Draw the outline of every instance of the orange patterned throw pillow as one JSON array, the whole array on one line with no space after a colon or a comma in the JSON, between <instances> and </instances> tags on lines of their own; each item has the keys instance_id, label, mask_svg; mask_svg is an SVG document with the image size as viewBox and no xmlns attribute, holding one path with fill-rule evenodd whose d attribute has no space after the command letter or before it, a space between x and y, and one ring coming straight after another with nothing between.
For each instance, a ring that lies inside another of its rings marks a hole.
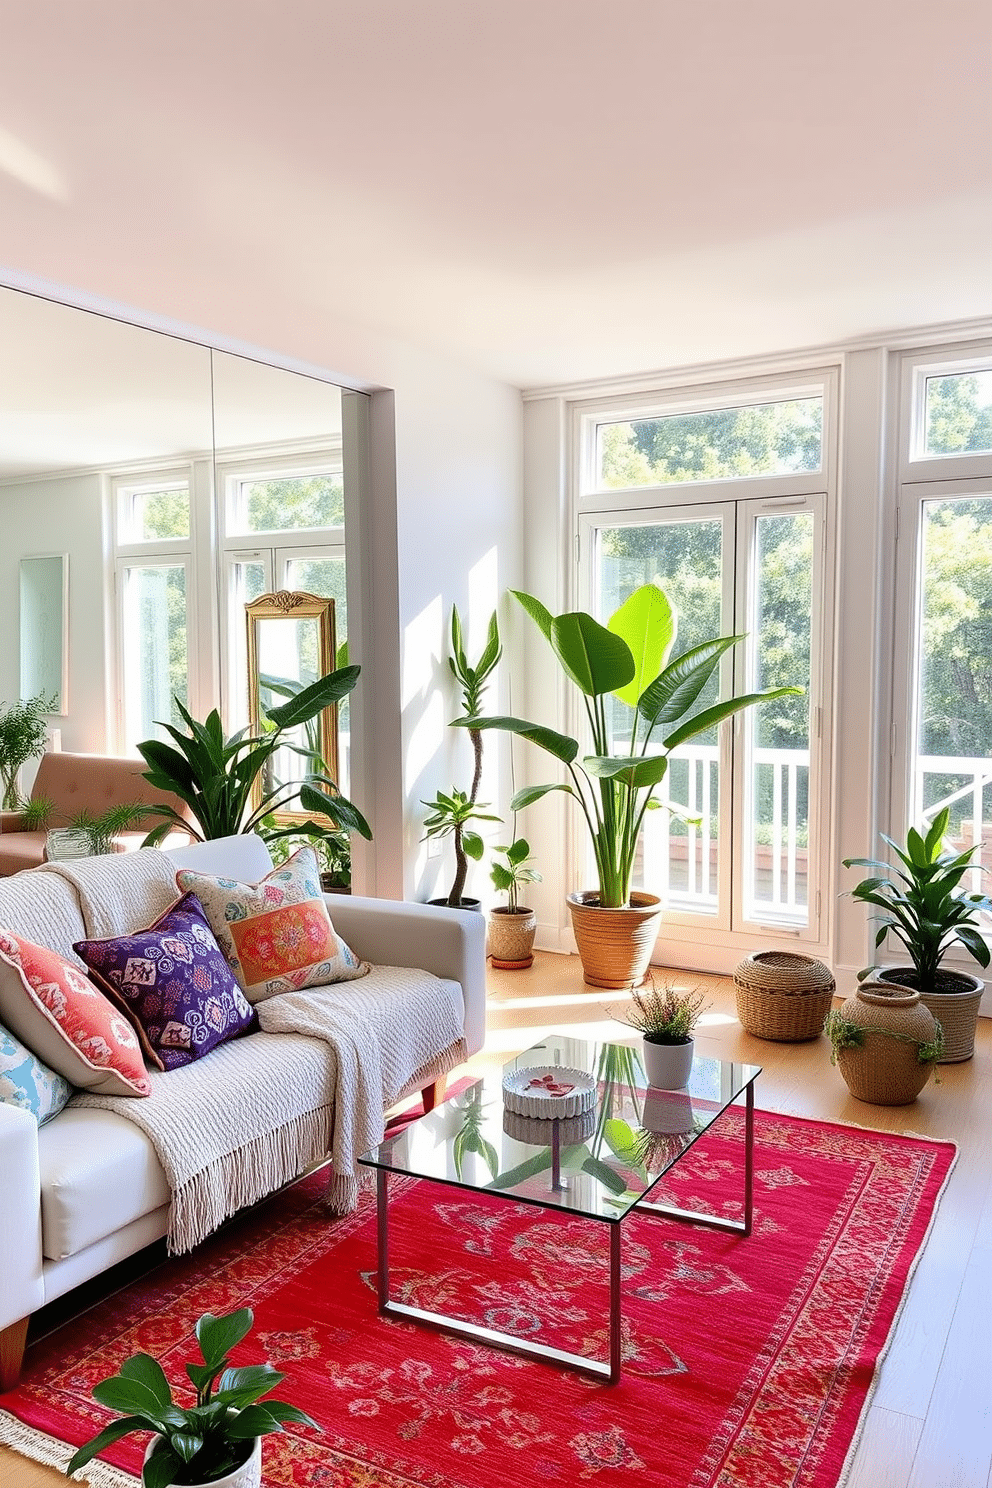
<instances>
[{"instance_id":1,"label":"orange patterned throw pillow","mask_svg":"<svg viewBox=\"0 0 992 1488\"><path fill-rule=\"evenodd\" d=\"M127 1018L110 1003L82 970L53 951L0 930L0 1019L30 1050L72 1084L97 1095L149 1096L151 1088L136 1032Z\"/></svg>"},{"instance_id":2,"label":"orange patterned throw pillow","mask_svg":"<svg viewBox=\"0 0 992 1488\"><path fill-rule=\"evenodd\" d=\"M230 968L249 1001L254 1004L282 992L353 979L365 975L370 967L358 959L335 931L322 894L316 857L313 848L304 847L254 886L183 869L176 874L179 889L196 894Z\"/></svg>"}]
</instances>

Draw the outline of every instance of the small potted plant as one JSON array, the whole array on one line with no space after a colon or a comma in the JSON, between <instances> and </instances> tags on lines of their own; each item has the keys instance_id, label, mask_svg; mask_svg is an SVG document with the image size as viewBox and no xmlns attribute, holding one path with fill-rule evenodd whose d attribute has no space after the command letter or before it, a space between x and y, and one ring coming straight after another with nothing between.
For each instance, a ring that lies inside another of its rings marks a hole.
<instances>
[{"instance_id":1,"label":"small potted plant","mask_svg":"<svg viewBox=\"0 0 992 1488\"><path fill-rule=\"evenodd\" d=\"M866 867L877 871L850 890L853 897L880 910L875 945L877 950L890 931L905 946L911 965L884 968L866 967L859 974L859 980L872 979L895 983L916 991L943 1028L944 1048L940 1063L959 1062L972 1057L979 1006L984 982L970 974L949 970L940 964L955 944L962 946L983 969L990 964L990 951L979 925L979 914L992 912L992 902L983 894L961 892L959 885L972 864L975 847L959 853L942 850L949 822L948 807L937 814L925 837L913 827L907 834L905 850L883 834L883 838L901 863L901 869L881 861L859 858L844 859L844 867Z\"/></svg>"},{"instance_id":2,"label":"small potted plant","mask_svg":"<svg viewBox=\"0 0 992 1488\"><path fill-rule=\"evenodd\" d=\"M86 1465L98 1452L132 1432L154 1432L143 1463L142 1481L146 1488L166 1488L173 1484L194 1488L207 1484L233 1488L258 1488L261 1482L261 1437L282 1430L283 1422L295 1422L320 1429L305 1412L284 1402L262 1398L286 1377L268 1364L231 1368L228 1355L253 1326L253 1312L246 1307L225 1316L202 1315L194 1328L203 1363L187 1363L185 1371L197 1394L195 1407L177 1405L160 1363L145 1352L134 1355L122 1364L119 1373L95 1385L92 1395L102 1405L123 1413L123 1418L108 1425L74 1454L65 1471L70 1475Z\"/></svg>"},{"instance_id":3,"label":"small potted plant","mask_svg":"<svg viewBox=\"0 0 992 1488\"><path fill-rule=\"evenodd\" d=\"M438 791L434 801L421 801L431 813L424 819L425 834L422 840L452 838L456 864L455 876L448 895L428 902L453 908L480 909L479 899L463 897L469 857L478 862L484 851L483 838L468 825L473 821L501 821L498 816L487 813L475 805L470 797L455 787L450 794Z\"/></svg>"},{"instance_id":4,"label":"small potted plant","mask_svg":"<svg viewBox=\"0 0 992 1488\"><path fill-rule=\"evenodd\" d=\"M647 985L630 989L632 1002L622 1016L622 1021L641 1032L643 1039L642 1059L649 1086L664 1090L683 1089L689 1081L694 1053L694 1032L697 1021L707 1005L700 990L681 991L667 981L659 987L650 976Z\"/></svg>"},{"instance_id":5,"label":"small potted plant","mask_svg":"<svg viewBox=\"0 0 992 1488\"><path fill-rule=\"evenodd\" d=\"M502 861L495 859L491 865L490 874L495 888L507 895L507 905L494 907L491 912L489 931L489 949L492 965L499 969L525 969L533 963L533 944L536 928L536 916L532 908L519 905L519 893L521 885L541 881L541 874L529 864L530 846L525 838L516 838L511 844L494 847L494 853L502 856Z\"/></svg>"}]
</instances>

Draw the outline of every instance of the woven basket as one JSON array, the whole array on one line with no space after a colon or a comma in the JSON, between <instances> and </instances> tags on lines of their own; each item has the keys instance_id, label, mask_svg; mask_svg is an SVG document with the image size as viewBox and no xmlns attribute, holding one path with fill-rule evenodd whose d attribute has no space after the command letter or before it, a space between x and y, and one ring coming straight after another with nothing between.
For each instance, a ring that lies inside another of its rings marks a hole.
<instances>
[{"instance_id":1,"label":"woven basket","mask_svg":"<svg viewBox=\"0 0 992 1488\"><path fill-rule=\"evenodd\" d=\"M737 966L734 976L738 1017L745 1030L758 1037L774 1041L800 1041L813 1039L820 1035L826 1015L830 1011L835 982L830 970L819 960L800 954L777 951L765 951L750 954Z\"/></svg>"}]
</instances>

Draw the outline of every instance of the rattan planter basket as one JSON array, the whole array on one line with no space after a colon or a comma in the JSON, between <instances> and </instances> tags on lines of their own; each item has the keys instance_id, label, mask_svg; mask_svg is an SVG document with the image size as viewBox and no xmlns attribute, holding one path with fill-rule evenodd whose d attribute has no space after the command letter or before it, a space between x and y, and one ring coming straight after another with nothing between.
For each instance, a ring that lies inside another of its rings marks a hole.
<instances>
[{"instance_id":1,"label":"rattan planter basket","mask_svg":"<svg viewBox=\"0 0 992 1488\"><path fill-rule=\"evenodd\" d=\"M776 951L764 951L750 954L737 966L734 976L738 1017L745 1030L758 1037L774 1041L801 1041L816 1038L822 1031L825 1018L831 1007L835 981L828 967L814 958L795 953Z\"/></svg>"}]
</instances>

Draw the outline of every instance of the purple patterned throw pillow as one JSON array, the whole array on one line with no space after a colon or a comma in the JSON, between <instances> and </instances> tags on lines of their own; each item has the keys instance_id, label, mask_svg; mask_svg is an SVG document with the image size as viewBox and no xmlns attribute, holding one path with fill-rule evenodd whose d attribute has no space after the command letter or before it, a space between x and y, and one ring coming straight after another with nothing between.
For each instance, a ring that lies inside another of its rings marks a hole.
<instances>
[{"instance_id":1,"label":"purple patterned throw pillow","mask_svg":"<svg viewBox=\"0 0 992 1488\"><path fill-rule=\"evenodd\" d=\"M187 892L150 927L121 937L77 942L73 945L99 987L140 1025L165 1071L178 1068L204 1056L218 1044L257 1026L256 1015L232 975L195 895Z\"/></svg>"}]
</instances>

